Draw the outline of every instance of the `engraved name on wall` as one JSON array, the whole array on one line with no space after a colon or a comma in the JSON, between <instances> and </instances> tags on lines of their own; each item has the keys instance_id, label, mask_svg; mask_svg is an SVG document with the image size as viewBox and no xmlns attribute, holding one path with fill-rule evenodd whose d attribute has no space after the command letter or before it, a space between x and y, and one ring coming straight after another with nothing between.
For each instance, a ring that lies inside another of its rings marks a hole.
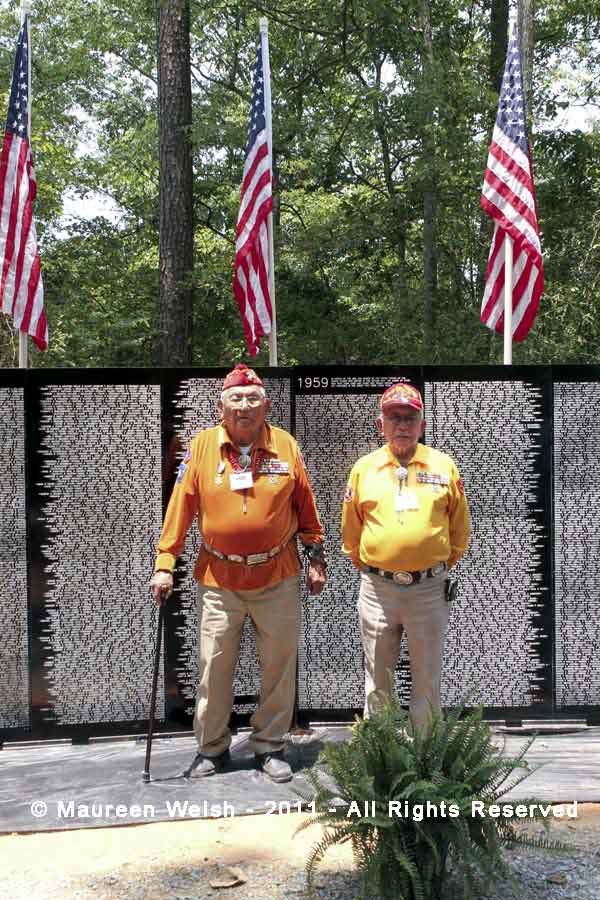
<instances>
[{"instance_id":1,"label":"engraved name on wall","mask_svg":"<svg viewBox=\"0 0 600 900\"><path fill-rule=\"evenodd\" d=\"M328 561L327 586L316 599L306 595L303 607L303 629L299 650L299 707L311 709L348 709L362 707L364 700L364 681L361 646L356 609L360 573L341 552L340 518L344 492L350 470L359 457L377 448L380 444L375 425L378 409L379 395L342 393L335 395L299 395L296 399L296 436L302 449L316 497L318 509L325 531L325 545ZM364 386L363 380L336 378L335 387L373 386L373 378Z\"/></svg>"},{"instance_id":2,"label":"engraved name on wall","mask_svg":"<svg viewBox=\"0 0 600 900\"><path fill-rule=\"evenodd\" d=\"M51 703L43 713L60 724L79 724L147 719L155 635L155 612L148 588L161 517L160 387L139 385L49 385L41 388L41 482L37 487L41 500L40 520L48 536L39 550L43 558L47 587L44 603L42 642L45 648L45 674ZM162 684L157 703L157 716L165 715Z\"/></svg>"},{"instance_id":3,"label":"engraved name on wall","mask_svg":"<svg viewBox=\"0 0 600 900\"><path fill-rule=\"evenodd\" d=\"M600 704L600 505L600 385L596 383L555 383L554 388L554 449L555 609L556 699L557 706Z\"/></svg>"},{"instance_id":4,"label":"engraved name on wall","mask_svg":"<svg viewBox=\"0 0 600 900\"><path fill-rule=\"evenodd\" d=\"M2 450L0 457L0 595L3 599L3 636L0 647L0 728L28 727L29 723L29 682L26 522L25 500L24 393L22 388L0 388L0 446Z\"/></svg>"},{"instance_id":5,"label":"engraved name on wall","mask_svg":"<svg viewBox=\"0 0 600 900\"><path fill-rule=\"evenodd\" d=\"M481 703L491 707L528 706L540 700L542 674L540 613L549 600L548 585L544 583L542 553L547 532L548 511L543 508L542 453L543 423L541 390L537 385L513 381L459 382L427 383L425 391L427 443L451 455L457 463L465 485L473 523L469 550L456 569L459 585L458 598L451 611L442 676L442 702L448 706L465 699L470 691L469 704Z\"/></svg>"}]
</instances>

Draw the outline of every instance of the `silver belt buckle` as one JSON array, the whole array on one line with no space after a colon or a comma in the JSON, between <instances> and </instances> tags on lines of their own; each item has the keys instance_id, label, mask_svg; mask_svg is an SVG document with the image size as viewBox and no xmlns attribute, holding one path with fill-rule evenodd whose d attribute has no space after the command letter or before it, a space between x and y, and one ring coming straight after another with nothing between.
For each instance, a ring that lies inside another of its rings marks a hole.
<instances>
[{"instance_id":1,"label":"silver belt buckle","mask_svg":"<svg viewBox=\"0 0 600 900\"><path fill-rule=\"evenodd\" d=\"M410 573L403 571L398 571L393 573L393 581L398 584L405 585L409 585L413 583L413 577Z\"/></svg>"},{"instance_id":2,"label":"silver belt buckle","mask_svg":"<svg viewBox=\"0 0 600 900\"><path fill-rule=\"evenodd\" d=\"M213 555L222 560L227 559L226 555L222 553L214 548L207 545L205 545L206 548L209 553Z\"/></svg>"},{"instance_id":3,"label":"silver belt buckle","mask_svg":"<svg viewBox=\"0 0 600 900\"><path fill-rule=\"evenodd\" d=\"M248 555L246 558L246 563L251 566L265 562L270 558L267 552Z\"/></svg>"},{"instance_id":4,"label":"silver belt buckle","mask_svg":"<svg viewBox=\"0 0 600 900\"><path fill-rule=\"evenodd\" d=\"M231 554L226 557L227 560L232 561L238 563L243 563L244 561L244 557L239 555Z\"/></svg>"}]
</instances>

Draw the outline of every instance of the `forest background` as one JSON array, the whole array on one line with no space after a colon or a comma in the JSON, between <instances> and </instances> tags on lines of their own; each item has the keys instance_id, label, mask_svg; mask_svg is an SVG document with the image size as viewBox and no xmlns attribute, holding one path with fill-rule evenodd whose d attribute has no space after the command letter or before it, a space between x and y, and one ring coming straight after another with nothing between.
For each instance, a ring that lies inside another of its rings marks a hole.
<instances>
[{"instance_id":1,"label":"forest background","mask_svg":"<svg viewBox=\"0 0 600 900\"><path fill-rule=\"evenodd\" d=\"M196 366L227 365L246 357L241 322L231 289L234 237L260 15L269 18L276 190L275 229L279 364L404 364L499 363L503 340L479 324L479 312L492 227L480 210L479 199L506 48L507 0L356 0L178 2L189 10L192 105L188 137L192 165L193 268L186 288L191 307L189 361ZM33 105L31 137L39 189L35 208L50 334L49 350L43 354L30 349L30 367L151 366L170 362L161 351L159 268L160 178L164 188L173 173L159 170L158 39L161 7L151 0L34 0L32 24ZM530 133L547 283L538 317L525 343L513 347L513 363L599 363L600 339L600 0L537 0L532 11L530 0ZM0 5L0 105L6 110L17 32L17 3ZM8 319L0 315L0 367L17 365L17 343ZM268 365L267 341L254 364Z\"/></svg>"}]
</instances>

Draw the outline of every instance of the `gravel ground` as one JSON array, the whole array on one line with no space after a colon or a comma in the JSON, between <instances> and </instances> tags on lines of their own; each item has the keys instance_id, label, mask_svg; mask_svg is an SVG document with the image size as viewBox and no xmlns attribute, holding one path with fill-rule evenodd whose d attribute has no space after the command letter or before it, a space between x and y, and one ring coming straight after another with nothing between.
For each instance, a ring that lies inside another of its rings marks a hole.
<instances>
[{"instance_id":1,"label":"gravel ground","mask_svg":"<svg viewBox=\"0 0 600 900\"><path fill-rule=\"evenodd\" d=\"M226 819L163 823L105 829L89 829L41 834L0 836L0 853L2 877L1 895L12 900L167 900L226 900L275 900L307 897L304 861L319 832L315 827L294 835L297 826L306 816L295 814L284 816L251 816ZM572 844L575 849L570 854L513 850L506 855L520 884L501 883L486 898L491 900L600 900L600 805L580 805L580 816L574 823L554 823L549 836ZM316 896L322 900L350 900L359 896L357 876L353 873L351 854L347 846L331 850L318 872ZM445 900L462 900L457 888L446 893ZM231 883L231 887L217 886L221 880Z\"/></svg>"}]
</instances>

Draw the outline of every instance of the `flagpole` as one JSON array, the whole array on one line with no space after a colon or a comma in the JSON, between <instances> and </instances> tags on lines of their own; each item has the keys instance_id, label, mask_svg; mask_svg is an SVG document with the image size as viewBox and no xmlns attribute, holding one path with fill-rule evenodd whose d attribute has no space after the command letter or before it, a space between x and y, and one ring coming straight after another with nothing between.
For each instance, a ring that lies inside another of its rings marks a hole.
<instances>
[{"instance_id":1,"label":"flagpole","mask_svg":"<svg viewBox=\"0 0 600 900\"><path fill-rule=\"evenodd\" d=\"M512 320L513 280L513 242L511 237L506 233L504 239L504 328L503 332L504 342L503 365L512 365Z\"/></svg>"},{"instance_id":2,"label":"flagpole","mask_svg":"<svg viewBox=\"0 0 600 900\"><path fill-rule=\"evenodd\" d=\"M513 289L513 242L509 234L505 232L504 241L504 318L503 341L503 365L512 365L512 311ZM516 22L517 10L511 1L509 10L508 33L508 42L512 33L512 29Z\"/></svg>"},{"instance_id":3,"label":"flagpole","mask_svg":"<svg viewBox=\"0 0 600 900\"><path fill-rule=\"evenodd\" d=\"M28 138L31 143L31 62L32 56L31 52L30 29L30 20L28 17L27 22L27 39L28 61L28 98L27 121L27 128ZM27 334L19 328L19 368L28 368L28 353ZM30 14L31 8L30 0L21 0L20 15L20 23L22 27L26 17Z\"/></svg>"},{"instance_id":4,"label":"flagpole","mask_svg":"<svg viewBox=\"0 0 600 900\"><path fill-rule=\"evenodd\" d=\"M267 134L267 143L269 159L269 169L273 178L273 157L270 74L268 33L268 21L267 17L261 17L259 22L260 30L262 61L264 84L264 96L265 122ZM272 313L271 330L269 336L269 364L277 367L277 330L275 292L275 276L273 222L273 210L268 215L267 225L269 258L269 285Z\"/></svg>"}]
</instances>

